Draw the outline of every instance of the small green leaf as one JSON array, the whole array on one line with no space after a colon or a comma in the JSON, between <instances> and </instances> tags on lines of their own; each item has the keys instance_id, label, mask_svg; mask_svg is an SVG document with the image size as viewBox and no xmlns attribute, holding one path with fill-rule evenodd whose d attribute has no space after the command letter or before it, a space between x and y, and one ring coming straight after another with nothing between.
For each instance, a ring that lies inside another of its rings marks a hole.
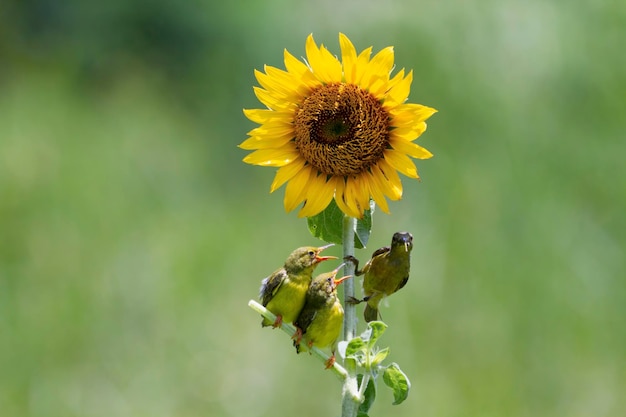
<instances>
[{"instance_id":1,"label":"small green leaf","mask_svg":"<svg viewBox=\"0 0 626 417\"><path fill-rule=\"evenodd\" d=\"M376 397L376 387L373 379L371 377L368 381L368 384L364 392L364 399L359 407L358 412L358 416L361 415L366 416L374 402ZM363 376L362 374L358 374L357 377L359 387L362 382Z\"/></svg>"},{"instance_id":2,"label":"small green leaf","mask_svg":"<svg viewBox=\"0 0 626 417\"><path fill-rule=\"evenodd\" d=\"M363 340L359 337L356 337L349 341L349 342L346 348L346 357L355 356L356 354L364 352L366 345Z\"/></svg>"},{"instance_id":3,"label":"small green leaf","mask_svg":"<svg viewBox=\"0 0 626 417\"><path fill-rule=\"evenodd\" d=\"M365 248L369 239L372 227L372 217L375 208L375 204L373 200L370 200L370 209L365 211L362 219L357 219L356 225L355 236L355 246L358 248Z\"/></svg>"},{"instance_id":4,"label":"small green leaf","mask_svg":"<svg viewBox=\"0 0 626 417\"><path fill-rule=\"evenodd\" d=\"M371 361L371 366L374 367L381 363L388 355L390 351L389 347L387 347L377 352L373 359Z\"/></svg>"},{"instance_id":5,"label":"small green leaf","mask_svg":"<svg viewBox=\"0 0 626 417\"><path fill-rule=\"evenodd\" d=\"M383 382L393 390L394 398L393 405L397 405L403 402L408 396L408 392L410 388L410 382L407 377L402 371L396 363L391 363L385 370L383 374Z\"/></svg>"},{"instance_id":6,"label":"small green leaf","mask_svg":"<svg viewBox=\"0 0 626 417\"><path fill-rule=\"evenodd\" d=\"M363 332L362 338L367 342L370 349L375 345L377 341L380 337L385 331L388 326L384 322L380 321L373 321L368 323L368 327L364 333ZM365 336L363 335L368 334Z\"/></svg>"},{"instance_id":7,"label":"small green leaf","mask_svg":"<svg viewBox=\"0 0 626 417\"><path fill-rule=\"evenodd\" d=\"M307 218L307 222L310 233L315 237L330 243L342 244L342 234L344 213L339 208L333 199L330 204L319 214ZM362 219L357 219L355 233L355 247L361 249L365 247L370 235L372 224L372 209L365 211Z\"/></svg>"}]
</instances>

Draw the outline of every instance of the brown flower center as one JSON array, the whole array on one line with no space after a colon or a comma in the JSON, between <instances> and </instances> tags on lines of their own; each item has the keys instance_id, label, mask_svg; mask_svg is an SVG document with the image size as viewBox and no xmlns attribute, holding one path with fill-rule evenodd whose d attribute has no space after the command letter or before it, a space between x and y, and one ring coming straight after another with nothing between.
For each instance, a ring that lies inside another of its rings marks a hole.
<instances>
[{"instance_id":1,"label":"brown flower center","mask_svg":"<svg viewBox=\"0 0 626 417\"><path fill-rule=\"evenodd\" d=\"M368 92L353 84L332 83L317 88L305 99L294 120L296 147L306 161L327 175L344 175L359 174L383 157L383 151L388 147L389 129L389 117L379 101Z\"/></svg>"}]
</instances>

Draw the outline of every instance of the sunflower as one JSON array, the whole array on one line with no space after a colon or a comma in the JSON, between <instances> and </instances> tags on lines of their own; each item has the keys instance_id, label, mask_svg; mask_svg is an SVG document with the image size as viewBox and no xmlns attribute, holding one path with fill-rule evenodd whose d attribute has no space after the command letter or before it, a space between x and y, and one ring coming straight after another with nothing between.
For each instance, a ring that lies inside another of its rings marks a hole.
<instances>
[{"instance_id":1,"label":"sunflower","mask_svg":"<svg viewBox=\"0 0 626 417\"><path fill-rule=\"evenodd\" d=\"M432 157L431 152L412 142L426 130L426 120L437 110L423 105L406 103L412 80L412 71L405 74L404 68L391 77L394 61L393 47L386 47L371 58L371 46L358 54L350 40L340 32L341 61L322 45L318 47L310 34L306 41L306 62L299 61L285 49L284 60L286 71L266 65L263 73L255 69L255 75L261 87L254 87L255 94L267 109L245 109L244 113L248 119L261 125L248 133L249 138L239 145L244 150L255 150L242 160L255 165L279 167L269 192L274 191L286 183L284 203L287 212L303 203L298 215L302 217L315 215L323 211L334 198L338 207L347 215L361 218L371 199L385 212L389 213L387 199L398 200L402 197L402 185L398 172L408 177L418 179L418 172L411 158L426 159Z\"/></svg>"}]
</instances>

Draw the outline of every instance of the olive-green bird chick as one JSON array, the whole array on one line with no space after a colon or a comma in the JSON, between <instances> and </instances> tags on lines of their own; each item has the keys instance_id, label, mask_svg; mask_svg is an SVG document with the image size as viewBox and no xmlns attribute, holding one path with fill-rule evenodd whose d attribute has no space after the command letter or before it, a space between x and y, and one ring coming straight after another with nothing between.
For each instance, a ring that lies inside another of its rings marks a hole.
<instances>
[{"instance_id":1,"label":"olive-green bird chick","mask_svg":"<svg viewBox=\"0 0 626 417\"><path fill-rule=\"evenodd\" d=\"M319 348L331 347L332 355L326 362L326 369L332 367L335 362L335 355L336 343L342 328L344 311L337 295L337 286L352 275L336 278L338 272L343 264L330 272L321 274L313 279L307 292L305 304L297 319L292 323L298 328L294 337L294 345L298 353L306 348L310 351L313 345ZM305 347L300 343L303 339Z\"/></svg>"},{"instance_id":2,"label":"olive-green bird chick","mask_svg":"<svg viewBox=\"0 0 626 417\"><path fill-rule=\"evenodd\" d=\"M274 323L264 318L261 324L264 327L268 326L279 327L283 322L290 323L297 318L304 305L306 293L311 283L313 271L320 262L331 259L338 259L333 256L320 256L320 252L334 244L330 244L322 247L301 247L293 251L286 260L284 265L262 281L259 298L267 309L277 316Z\"/></svg>"},{"instance_id":3,"label":"olive-green bird chick","mask_svg":"<svg viewBox=\"0 0 626 417\"><path fill-rule=\"evenodd\" d=\"M383 247L375 251L370 259L362 270L358 271L358 260L352 256L345 259L354 262L356 271L355 275L359 276L364 274L363 287L364 296L362 300L353 299L349 302L356 304L363 302L367 303L364 312L366 322L377 320L379 316L378 306L381 300L403 288L409 279L410 265L410 254L413 247L412 236L409 232L398 232L393 235L391 247Z\"/></svg>"}]
</instances>

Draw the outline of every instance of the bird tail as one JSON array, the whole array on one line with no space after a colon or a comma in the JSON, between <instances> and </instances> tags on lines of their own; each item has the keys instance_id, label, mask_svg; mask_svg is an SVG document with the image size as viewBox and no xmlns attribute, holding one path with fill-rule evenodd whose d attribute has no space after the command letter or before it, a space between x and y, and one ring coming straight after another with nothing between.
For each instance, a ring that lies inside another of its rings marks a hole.
<instances>
[{"instance_id":1,"label":"bird tail","mask_svg":"<svg viewBox=\"0 0 626 417\"><path fill-rule=\"evenodd\" d=\"M370 322L373 321L378 320L379 312L377 308L372 306L368 303L365 307L364 312L364 317L366 322Z\"/></svg>"}]
</instances>

